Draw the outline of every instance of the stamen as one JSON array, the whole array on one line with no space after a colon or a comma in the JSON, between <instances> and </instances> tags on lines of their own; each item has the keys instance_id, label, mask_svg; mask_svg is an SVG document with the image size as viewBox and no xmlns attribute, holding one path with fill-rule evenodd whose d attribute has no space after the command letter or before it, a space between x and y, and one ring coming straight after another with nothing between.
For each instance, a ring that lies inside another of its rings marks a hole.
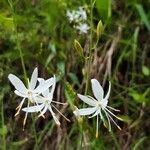
<instances>
[{"instance_id":1,"label":"stamen","mask_svg":"<svg viewBox=\"0 0 150 150\"><path fill-rule=\"evenodd\" d=\"M107 112L104 110L106 116L108 121L109 127L109 133L111 130L111 125Z\"/></svg>"},{"instance_id":2,"label":"stamen","mask_svg":"<svg viewBox=\"0 0 150 150\"><path fill-rule=\"evenodd\" d=\"M61 116L65 118L63 119L65 119L69 122L72 122L62 114L55 106L51 104L60 115L63 115Z\"/></svg>"},{"instance_id":3,"label":"stamen","mask_svg":"<svg viewBox=\"0 0 150 150\"><path fill-rule=\"evenodd\" d=\"M62 105L67 105L69 103L63 103L55 101L51 101L54 103Z\"/></svg>"},{"instance_id":4,"label":"stamen","mask_svg":"<svg viewBox=\"0 0 150 150\"><path fill-rule=\"evenodd\" d=\"M24 132L24 128L25 126L28 113L29 112L26 112L25 117L23 121L23 130ZM29 101L27 107L28 109L29 106Z\"/></svg>"},{"instance_id":5,"label":"stamen","mask_svg":"<svg viewBox=\"0 0 150 150\"><path fill-rule=\"evenodd\" d=\"M106 107L111 109L112 110L119 112L121 111L110 106L106 106Z\"/></svg>"},{"instance_id":6,"label":"stamen","mask_svg":"<svg viewBox=\"0 0 150 150\"><path fill-rule=\"evenodd\" d=\"M119 120L123 121L124 120L118 117L109 110L110 109L105 108L106 111L108 112L113 116Z\"/></svg>"},{"instance_id":7,"label":"stamen","mask_svg":"<svg viewBox=\"0 0 150 150\"><path fill-rule=\"evenodd\" d=\"M25 98L23 98L23 99L16 109L17 110L18 108L18 110L15 114L15 118L19 113L25 100Z\"/></svg>"},{"instance_id":8,"label":"stamen","mask_svg":"<svg viewBox=\"0 0 150 150\"><path fill-rule=\"evenodd\" d=\"M107 114L111 120L117 127L119 130L123 130L120 128L121 127L117 125L117 124L109 114Z\"/></svg>"}]
</instances>

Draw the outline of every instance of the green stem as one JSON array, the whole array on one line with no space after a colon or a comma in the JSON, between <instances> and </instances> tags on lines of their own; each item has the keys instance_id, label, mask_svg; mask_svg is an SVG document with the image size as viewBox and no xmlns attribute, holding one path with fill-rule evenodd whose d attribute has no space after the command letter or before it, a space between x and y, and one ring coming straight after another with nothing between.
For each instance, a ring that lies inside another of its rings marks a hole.
<instances>
[{"instance_id":1,"label":"green stem","mask_svg":"<svg viewBox=\"0 0 150 150\"><path fill-rule=\"evenodd\" d=\"M16 43L18 51L19 51L21 62L22 67L25 81L26 81L26 85L27 83L27 75L25 67L25 63L24 62L22 50L20 44L18 33L17 28L17 24L15 16L15 11L12 0L8 0L8 2L11 8L13 20L14 25L14 29L16 36Z\"/></svg>"},{"instance_id":2,"label":"green stem","mask_svg":"<svg viewBox=\"0 0 150 150\"><path fill-rule=\"evenodd\" d=\"M90 36L89 51L89 56L86 61L87 67L87 72L86 70L87 75L86 73L87 77L86 75L86 81L85 94L87 94L89 85L89 81L91 68L92 58L92 52L93 38L93 30L92 32L93 24L93 8L95 1L93 3L93 0L91 0L90 3L91 8L90 11Z\"/></svg>"},{"instance_id":3,"label":"green stem","mask_svg":"<svg viewBox=\"0 0 150 150\"><path fill-rule=\"evenodd\" d=\"M34 131L35 143L34 150L38 150L39 149L38 144L38 138L36 132L35 123L35 119L34 121L33 115L31 115L32 117L32 123L33 121L32 125L33 133Z\"/></svg>"}]
</instances>

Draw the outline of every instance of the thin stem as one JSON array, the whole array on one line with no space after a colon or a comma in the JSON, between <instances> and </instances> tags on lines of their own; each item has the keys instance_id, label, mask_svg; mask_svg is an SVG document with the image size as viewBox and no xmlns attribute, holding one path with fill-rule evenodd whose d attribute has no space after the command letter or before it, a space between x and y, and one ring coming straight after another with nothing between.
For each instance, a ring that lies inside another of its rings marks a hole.
<instances>
[{"instance_id":1,"label":"thin stem","mask_svg":"<svg viewBox=\"0 0 150 150\"><path fill-rule=\"evenodd\" d=\"M38 144L38 138L36 132L35 123L35 119L34 121L33 115L31 115L32 117L32 122L33 120L32 127L34 133L35 141L35 143L34 150L38 150L39 149Z\"/></svg>"},{"instance_id":2,"label":"thin stem","mask_svg":"<svg viewBox=\"0 0 150 150\"><path fill-rule=\"evenodd\" d=\"M27 75L25 67L25 63L24 62L22 50L20 44L18 33L17 28L17 22L15 16L15 11L12 0L8 0L8 2L11 8L12 12L13 21L14 25L14 29L16 36L16 42L17 48L19 52L21 61L22 68L23 70L24 78L27 84Z\"/></svg>"},{"instance_id":3,"label":"thin stem","mask_svg":"<svg viewBox=\"0 0 150 150\"><path fill-rule=\"evenodd\" d=\"M89 84L89 80L90 72L91 68L90 70L91 66L92 60L92 52L93 38L93 30L92 32L93 24L93 7L94 5L93 0L91 0L90 5L91 6L90 13L90 36L89 51L89 55L87 59L86 60L87 67L86 76L86 82L85 93L86 95L88 90Z\"/></svg>"}]
</instances>

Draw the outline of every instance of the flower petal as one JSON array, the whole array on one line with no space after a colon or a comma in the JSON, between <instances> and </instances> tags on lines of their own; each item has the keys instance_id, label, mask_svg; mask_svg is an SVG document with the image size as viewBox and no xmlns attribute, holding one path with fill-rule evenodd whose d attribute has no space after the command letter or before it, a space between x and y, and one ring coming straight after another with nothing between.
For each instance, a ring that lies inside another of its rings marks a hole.
<instances>
[{"instance_id":1,"label":"flower petal","mask_svg":"<svg viewBox=\"0 0 150 150\"><path fill-rule=\"evenodd\" d=\"M52 77L53 82L51 92L53 94L55 89L56 83L56 78L54 74L54 77Z\"/></svg>"},{"instance_id":2,"label":"flower petal","mask_svg":"<svg viewBox=\"0 0 150 150\"><path fill-rule=\"evenodd\" d=\"M22 110L26 112L31 112L29 113L34 112L38 112L42 110L44 106L44 104L40 104L42 105L39 105L28 107L23 108Z\"/></svg>"},{"instance_id":3,"label":"flower petal","mask_svg":"<svg viewBox=\"0 0 150 150\"><path fill-rule=\"evenodd\" d=\"M25 97L29 97L27 95L23 94L16 90L15 89L14 93L19 96L22 97L27 98Z\"/></svg>"},{"instance_id":4,"label":"flower petal","mask_svg":"<svg viewBox=\"0 0 150 150\"><path fill-rule=\"evenodd\" d=\"M21 80L16 76L12 74L9 74L8 78L13 85L16 89L18 91L21 93L26 93L27 89Z\"/></svg>"},{"instance_id":5,"label":"flower petal","mask_svg":"<svg viewBox=\"0 0 150 150\"><path fill-rule=\"evenodd\" d=\"M100 113L100 109L98 109L93 115L88 118L92 118L96 116Z\"/></svg>"},{"instance_id":6,"label":"flower petal","mask_svg":"<svg viewBox=\"0 0 150 150\"><path fill-rule=\"evenodd\" d=\"M94 95L97 100L99 100L99 101L103 99L104 93L103 89L99 82L95 79L91 79L92 89Z\"/></svg>"},{"instance_id":7,"label":"flower petal","mask_svg":"<svg viewBox=\"0 0 150 150\"><path fill-rule=\"evenodd\" d=\"M80 99L87 104L91 106L95 106L97 102L97 101L86 96L79 94L77 94Z\"/></svg>"},{"instance_id":8,"label":"flower petal","mask_svg":"<svg viewBox=\"0 0 150 150\"><path fill-rule=\"evenodd\" d=\"M111 86L111 82L109 82L109 86L108 91L104 99L108 100L109 96L110 96Z\"/></svg>"},{"instance_id":9,"label":"flower petal","mask_svg":"<svg viewBox=\"0 0 150 150\"><path fill-rule=\"evenodd\" d=\"M48 108L48 106L46 104L43 110L42 110L39 116L39 117L44 115Z\"/></svg>"},{"instance_id":10,"label":"flower petal","mask_svg":"<svg viewBox=\"0 0 150 150\"><path fill-rule=\"evenodd\" d=\"M41 93L48 89L49 87L53 85L53 79L51 78L49 79L44 82L40 83L38 87L34 90L34 93Z\"/></svg>"},{"instance_id":11,"label":"flower petal","mask_svg":"<svg viewBox=\"0 0 150 150\"><path fill-rule=\"evenodd\" d=\"M37 82L38 75L38 71L37 67L36 67L33 72L31 78L29 85L29 89L32 90L34 90L35 87Z\"/></svg>"},{"instance_id":12,"label":"flower petal","mask_svg":"<svg viewBox=\"0 0 150 150\"><path fill-rule=\"evenodd\" d=\"M91 107L93 108L87 108L79 109L78 112L79 115L89 115L95 112L97 108L95 107ZM74 113L75 113L75 112L74 111Z\"/></svg>"}]
</instances>

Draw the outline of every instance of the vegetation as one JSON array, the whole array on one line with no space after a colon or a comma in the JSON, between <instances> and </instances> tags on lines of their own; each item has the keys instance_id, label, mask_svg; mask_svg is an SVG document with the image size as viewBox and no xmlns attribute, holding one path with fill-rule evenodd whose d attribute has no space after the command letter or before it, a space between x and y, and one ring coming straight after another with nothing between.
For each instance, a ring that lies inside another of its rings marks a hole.
<instances>
[{"instance_id":1,"label":"vegetation","mask_svg":"<svg viewBox=\"0 0 150 150\"><path fill-rule=\"evenodd\" d=\"M118 1L108 0L74 0L70 1L64 0L1 0L0 3L0 96L0 149L7 150L50 149L71 150L75 149L96 150L102 149L107 150L113 149L116 150L129 150L127 149L138 150L149 149L150 145L150 111L149 107L150 103L149 99L150 95L150 22L150 1L136 0L122 0ZM56 115L61 124L59 128L55 123L50 112L45 113L45 118L37 118L37 113L28 114L27 122L23 131L23 121L25 114L22 110L15 118L16 108L22 99L14 94L14 88L7 78L10 73L17 75L25 83L32 73L35 67L38 67L39 75L46 79L56 75L57 81L53 99L56 101L69 104L62 106L58 105L57 107L71 122L66 121L58 112ZM77 93L93 96L90 82L93 78L97 79L103 87L106 95L108 90L109 80L111 83L111 93L109 99L109 105L121 111L115 115L123 119L123 121L115 120L122 130L118 130L113 123L111 133L107 128L107 121L105 125L101 120L99 127L99 136L95 138L96 126L96 118L80 117L76 117L73 113L76 105L79 108L88 107L78 98ZM87 15L86 23L88 24L87 33L81 33L77 27L77 22L71 22L66 15L68 11L77 10L80 6L86 11Z\"/></svg>"}]
</instances>

